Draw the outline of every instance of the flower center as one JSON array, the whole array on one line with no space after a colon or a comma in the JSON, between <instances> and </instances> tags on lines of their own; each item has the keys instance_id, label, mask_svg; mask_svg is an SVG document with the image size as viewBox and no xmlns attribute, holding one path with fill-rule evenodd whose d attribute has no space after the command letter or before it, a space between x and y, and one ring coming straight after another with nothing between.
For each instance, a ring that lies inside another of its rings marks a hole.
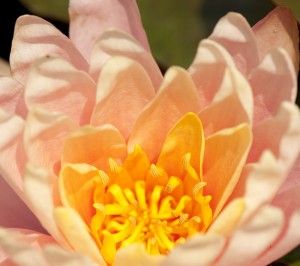
<instances>
[{"instance_id":1,"label":"flower center","mask_svg":"<svg viewBox=\"0 0 300 266\"><path fill-rule=\"evenodd\" d=\"M181 161L184 171L182 176L169 176L165 170L152 163L147 166L142 176L131 177L130 173L136 173L141 164L137 164L131 169L126 162L121 167L113 159L109 158L109 167L106 171L98 170L100 183L96 186L93 197L95 213L91 220L90 226L91 232L97 243L105 260L108 264L112 264L117 249L126 247L134 243L144 243L148 253L152 255L166 254L173 249L176 243L181 243L198 232L205 232L212 219L212 212L209 204L211 196L203 196L203 188L206 184L200 178L190 162L191 154L187 153L183 157ZM134 152L127 161L135 160L145 154L137 144Z\"/></svg>"}]
</instances>

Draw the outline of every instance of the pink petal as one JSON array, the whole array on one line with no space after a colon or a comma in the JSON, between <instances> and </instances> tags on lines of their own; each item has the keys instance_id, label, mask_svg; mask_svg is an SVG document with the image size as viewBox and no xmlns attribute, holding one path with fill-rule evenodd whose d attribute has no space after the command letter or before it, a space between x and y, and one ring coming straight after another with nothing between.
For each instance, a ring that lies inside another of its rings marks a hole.
<instances>
[{"instance_id":1,"label":"pink petal","mask_svg":"<svg viewBox=\"0 0 300 266\"><path fill-rule=\"evenodd\" d=\"M221 253L225 243L224 238L220 236L202 235L196 235L189 239L185 244L181 245L175 246L174 250L167 255L160 265L165 266L171 265L174 266L188 265L191 266L205 266L212 265L212 263Z\"/></svg>"},{"instance_id":2,"label":"pink petal","mask_svg":"<svg viewBox=\"0 0 300 266\"><path fill-rule=\"evenodd\" d=\"M213 100L210 105L200 111L199 116L202 122L206 137L220 130L236 126L242 123L252 124L253 100L251 88L241 73L233 67L228 67L224 72L222 83L219 89L216 93Z\"/></svg>"},{"instance_id":3,"label":"pink petal","mask_svg":"<svg viewBox=\"0 0 300 266\"><path fill-rule=\"evenodd\" d=\"M132 0L87 0L83 2L79 0L71 0L69 5L70 23L70 38L89 62L91 49L95 41L102 33L104 31L109 28L114 28L122 30L133 36L148 50L150 50L145 32L144 32L140 16L136 1Z\"/></svg>"},{"instance_id":4,"label":"pink petal","mask_svg":"<svg viewBox=\"0 0 300 266\"><path fill-rule=\"evenodd\" d=\"M243 16L237 13L230 12L225 16L219 20L212 33L209 37L209 39L213 40L220 44L230 53L234 60L238 68L241 72L247 76L247 73L258 64L259 60L259 55L257 50L255 37L250 26L246 20Z\"/></svg>"},{"instance_id":5,"label":"pink petal","mask_svg":"<svg viewBox=\"0 0 300 266\"><path fill-rule=\"evenodd\" d=\"M0 77L0 105L2 110L9 114L16 114L24 118L26 117L27 113L27 106L26 108L23 96L24 98L24 88L22 85L12 78L7 76Z\"/></svg>"},{"instance_id":6,"label":"pink petal","mask_svg":"<svg viewBox=\"0 0 300 266\"><path fill-rule=\"evenodd\" d=\"M41 232L45 232L36 218L24 203L19 197L5 181L0 176L0 204L1 208L0 225L2 227L8 227L25 228L35 230Z\"/></svg>"},{"instance_id":7,"label":"pink petal","mask_svg":"<svg viewBox=\"0 0 300 266\"><path fill-rule=\"evenodd\" d=\"M284 101L295 101L297 90L297 78L294 71L292 63L287 53L282 48L278 48L271 51L264 57L259 66L252 71L249 76L249 81L253 90L255 107L254 108L254 124L266 118L271 115L275 115L280 107L281 103ZM277 97L274 97L275 93Z\"/></svg>"},{"instance_id":8,"label":"pink petal","mask_svg":"<svg viewBox=\"0 0 300 266\"><path fill-rule=\"evenodd\" d=\"M91 125L96 126L102 125L108 123L113 125L119 129L125 139L127 139L132 129L139 114L146 104L154 97L155 93L151 81L143 68L136 61L121 57L113 57L105 64L100 76L97 89L97 101L91 121Z\"/></svg>"},{"instance_id":9,"label":"pink petal","mask_svg":"<svg viewBox=\"0 0 300 266\"><path fill-rule=\"evenodd\" d=\"M24 151L23 142L23 137L24 123L23 119L17 116L13 115L9 115L1 111L0 112L0 130L1 134L0 143L0 173L2 176L18 195L22 198L22 192L23 182L22 178L24 171L26 159L27 159Z\"/></svg>"},{"instance_id":10,"label":"pink petal","mask_svg":"<svg viewBox=\"0 0 300 266\"><path fill-rule=\"evenodd\" d=\"M21 83L26 84L27 75L30 65L34 60L40 57L51 56L57 56L63 58L73 64L77 69L87 70L88 66L85 60L75 47L71 41L50 23L38 17L34 16L25 15L18 18L16 22L14 35L10 57L10 64L13 77Z\"/></svg>"},{"instance_id":11,"label":"pink petal","mask_svg":"<svg viewBox=\"0 0 300 266\"><path fill-rule=\"evenodd\" d=\"M63 147L63 151L61 154L63 163L86 163L94 166L100 169L105 169L109 166L108 161L109 158L112 158L118 162L123 162L127 154L126 148L126 144L122 136L118 130L114 127L110 125L104 125L100 127L94 128L89 126L83 127L74 132L65 142Z\"/></svg>"},{"instance_id":12,"label":"pink petal","mask_svg":"<svg viewBox=\"0 0 300 266\"><path fill-rule=\"evenodd\" d=\"M191 75L199 94L200 104L204 107L210 104L217 91L220 87L223 81L224 77L224 72L226 67L233 67L234 63L229 53L220 45L218 43L208 39L200 41L195 58L188 70Z\"/></svg>"},{"instance_id":13,"label":"pink petal","mask_svg":"<svg viewBox=\"0 0 300 266\"><path fill-rule=\"evenodd\" d=\"M287 226L287 229L281 237L277 240L275 244L270 247L261 257L254 261L251 265L254 266L268 265L272 262L278 259L286 254L294 248L299 245L300 241L300 233L299 229L300 219L300 209L294 213L290 219Z\"/></svg>"},{"instance_id":14,"label":"pink petal","mask_svg":"<svg viewBox=\"0 0 300 266\"><path fill-rule=\"evenodd\" d=\"M198 112L200 108L196 90L189 74L184 70L178 67L173 67L168 70L165 76L164 81L157 95L144 110L139 117L128 141L128 146L129 152L133 152L135 144L139 144L148 157L151 163L152 162L157 159L160 151L167 135L172 126L188 112Z\"/></svg>"},{"instance_id":15,"label":"pink petal","mask_svg":"<svg viewBox=\"0 0 300 266\"><path fill-rule=\"evenodd\" d=\"M299 153L300 147L300 112L297 106L288 102L283 102L276 116L267 119L253 128L253 144L248 157L248 162L256 162L263 152L267 149L271 151L279 161L281 168L287 173L295 161Z\"/></svg>"},{"instance_id":16,"label":"pink petal","mask_svg":"<svg viewBox=\"0 0 300 266\"><path fill-rule=\"evenodd\" d=\"M90 66L90 72L92 77L97 81L101 70L109 58L113 56L120 55L134 60L140 63L144 68L148 74L152 82L154 89L158 90L163 78L160 70L158 66L151 53L143 48L133 37L123 32L115 30L106 30L96 42L91 53Z\"/></svg>"},{"instance_id":17,"label":"pink petal","mask_svg":"<svg viewBox=\"0 0 300 266\"><path fill-rule=\"evenodd\" d=\"M18 265L27 266L37 265L42 266L48 266L48 265L42 253L41 248L45 245L52 243L54 243L53 239L47 235L40 234L36 232L28 230L18 230L0 229L0 246L7 255L9 259Z\"/></svg>"},{"instance_id":18,"label":"pink petal","mask_svg":"<svg viewBox=\"0 0 300 266\"><path fill-rule=\"evenodd\" d=\"M68 62L62 59L45 57L37 60L32 64L27 81L25 95L25 100L28 108L35 105L40 105L46 110L52 112L60 112L66 114L79 124L81 125L89 123L95 100L96 89L96 85L92 79L85 72L78 70Z\"/></svg>"},{"instance_id":19,"label":"pink petal","mask_svg":"<svg viewBox=\"0 0 300 266\"><path fill-rule=\"evenodd\" d=\"M296 20L289 9L282 6L278 6L273 10L263 19L253 26L253 30L256 40L258 48L260 58L262 58L271 50L276 47L281 47L285 49L288 53L293 61L296 72L298 72L299 64L299 51L298 44L299 40L298 33L298 25Z\"/></svg>"},{"instance_id":20,"label":"pink petal","mask_svg":"<svg viewBox=\"0 0 300 266\"><path fill-rule=\"evenodd\" d=\"M284 223L284 218L282 213L280 210L273 207L264 207L247 223L237 229L229 240L227 247L223 255L216 261L216 265L220 266L237 265L252 265L251 262L259 256L265 250L273 243L280 233Z\"/></svg>"},{"instance_id":21,"label":"pink petal","mask_svg":"<svg viewBox=\"0 0 300 266\"><path fill-rule=\"evenodd\" d=\"M29 162L36 166L46 168L46 169L55 173L59 170L61 155L65 138L71 134L77 127L72 120L68 117L59 113L50 113L47 111L37 107L31 109L28 118L27 118L24 136L24 143Z\"/></svg>"}]
</instances>

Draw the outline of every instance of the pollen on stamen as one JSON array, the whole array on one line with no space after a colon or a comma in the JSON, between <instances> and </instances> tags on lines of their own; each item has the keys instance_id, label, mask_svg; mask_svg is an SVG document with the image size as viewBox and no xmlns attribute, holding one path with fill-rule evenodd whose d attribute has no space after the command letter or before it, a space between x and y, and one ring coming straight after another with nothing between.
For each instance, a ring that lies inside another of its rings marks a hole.
<instances>
[{"instance_id":1,"label":"pollen on stamen","mask_svg":"<svg viewBox=\"0 0 300 266\"><path fill-rule=\"evenodd\" d=\"M151 164L151 165L150 167L152 176L157 178L162 176L162 174L159 170L155 164Z\"/></svg>"},{"instance_id":2,"label":"pollen on stamen","mask_svg":"<svg viewBox=\"0 0 300 266\"><path fill-rule=\"evenodd\" d=\"M106 187L109 183L110 182L110 178L109 177L104 171L100 170L98 170L98 173L101 179L102 184Z\"/></svg>"},{"instance_id":3,"label":"pollen on stamen","mask_svg":"<svg viewBox=\"0 0 300 266\"><path fill-rule=\"evenodd\" d=\"M193 194L194 198L196 198L200 191L204 186L206 186L207 183L205 182L200 182L196 184L193 188Z\"/></svg>"},{"instance_id":4,"label":"pollen on stamen","mask_svg":"<svg viewBox=\"0 0 300 266\"><path fill-rule=\"evenodd\" d=\"M119 173L119 167L115 160L111 158L109 158L109 167L111 172L115 174Z\"/></svg>"},{"instance_id":5,"label":"pollen on stamen","mask_svg":"<svg viewBox=\"0 0 300 266\"><path fill-rule=\"evenodd\" d=\"M182 158L182 165L183 165L185 169L187 169L191 158L191 153L186 153Z\"/></svg>"}]
</instances>

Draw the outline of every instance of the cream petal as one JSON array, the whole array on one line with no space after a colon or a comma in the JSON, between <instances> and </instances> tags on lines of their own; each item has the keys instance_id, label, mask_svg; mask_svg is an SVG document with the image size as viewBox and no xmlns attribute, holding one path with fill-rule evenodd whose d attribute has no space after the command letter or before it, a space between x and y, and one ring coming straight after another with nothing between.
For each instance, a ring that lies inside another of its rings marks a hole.
<instances>
[{"instance_id":1,"label":"cream petal","mask_svg":"<svg viewBox=\"0 0 300 266\"><path fill-rule=\"evenodd\" d=\"M54 211L55 220L58 226L72 247L79 253L86 254L90 256L94 259L101 265L106 265L106 263L102 257L98 248L96 244L89 233L86 225L79 216L73 209L61 207L57 207Z\"/></svg>"},{"instance_id":2,"label":"cream petal","mask_svg":"<svg viewBox=\"0 0 300 266\"><path fill-rule=\"evenodd\" d=\"M57 241L66 246L68 246L66 241L60 231L59 231L54 218L53 213L55 207L53 200L53 184L54 180L52 175L44 169L28 164L26 167L26 170L24 180L24 192L27 198L28 203L32 210L43 226Z\"/></svg>"},{"instance_id":3,"label":"cream petal","mask_svg":"<svg viewBox=\"0 0 300 266\"><path fill-rule=\"evenodd\" d=\"M227 67L224 72L223 80L210 105L200 111L199 115L204 127L206 137L222 129L236 126L242 123L246 123L251 124L253 116L253 99L251 87L241 73L235 67Z\"/></svg>"},{"instance_id":4,"label":"cream petal","mask_svg":"<svg viewBox=\"0 0 300 266\"><path fill-rule=\"evenodd\" d=\"M27 106L26 108L23 96L24 98L24 87L18 82L12 78L10 77L2 76L4 77L0 77L0 103L1 109L8 113L9 114L16 114L24 118L26 117L27 113Z\"/></svg>"},{"instance_id":5,"label":"cream petal","mask_svg":"<svg viewBox=\"0 0 300 266\"><path fill-rule=\"evenodd\" d=\"M250 26L246 20L241 14L230 12L218 21L212 33L209 37L209 39L213 40L220 44L230 53L234 60L238 68L243 74L247 75L248 72L258 64L259 60L259 56L257 48L256 43L255 37Z\"/></svg>"},{"instance_id":6,"label":"cream petal","mask_svg":"<svg viewBox=\"0 0 300 266\"><path fill-rule=\"evenodd\" d=\"M112 158L118 162L123 162L127 154L126 148L126 144L122 136L118 130L114 127L110 125L103 125L103 126L96 128L89 126L83 127L79 129L66 140L63 147L62 158L62 163L85 163L90 164L100 169L105 169L109 166L108 159Z\"/></svg>"},{"instance_id":7,"label":"cream petal","mask_svg":"<svg viewBox=\"0 0 300 266\"><path fill-rule=\"evenodd\" d=\"M300 146L300 112L298 107L292 103L284 102L281 105L279 110L275 117L271 117L253 127L253 144L248 157L248 162L256 162L265 149L269 149L279 161L281 167L287 174L299 154Z\"/></svg>"},{"instance_id":8,"label":"cream petal","mask_svg":"<svg viewBox=\"0 0 300 266\"><path fill-rule=\"evenodd\" d=\"M292 216L289 221L286 230L282 235L276 242L276 243L269 248L266 252L251 264L253 266L269 265L269 264L278 259L286 254L291 250L300 244L300 233L299 229L300 219L300 209L298 209Z\"/></svg>"},{"instance_id":9,"label":"cream petal","mask_svg":"<svg viewBox=\"0 0 300 266\"><path fill-rule=\"evenodd\" d=\"M9 76L11 75L9 63L4 59L0 58L0 76Z\"/></svg>"},{"instance_id":10,"label":"cream petal","mask_svg":"<svg viewBox=\"0 0 300 266\"><path fill-rule=\"evenodd\" d=\"M77 69L87 70L88 66L86 61L78 51L70 40L50 23L36 16L25 15L18 18L16 22L10 57L10 64L13 77L21 83L26 84L27 75L30 65L35 59L49 55L61 57L73 64Z\"/></svg>"},{"instance_id":11,"label":"cream petal","mask_svg":"<svg viewBox=\"0 0 300 266\"><path fill-rule=\"evenodd\" d=\"M91 121L91 125L98 126L108 123L113 125L119 129L125 139L127 139L134 125L138 115L144 107L155 95L150 78L140 64L130 59L123 57L112 57L104 66L98 82L96 104Z\"/></svg>"},{"instance_id":12,"label":"cream petal","mask_svg":"<svg viewBox=\"0 0 300 266\"><path fill-rule=\"evenodd\" d=\"M1 211L0 222L0 226L4 227L8 227L23 228L35 230L40 232L44 232L44 230L37 219L20 198L4 180L0 175L0 201Z\"/></svg>"},{"instance_id":13,"label":"cream petal","mask_svg":"<svg viewBox=\"0 0 300 266\"><path fill-rule=\"evenodd\" d=\"M71 252L68 251L63 249L57 245L48 245L43 249L43 253L46 259L49 266L58 266L56 265L63 266L95 266L100 265L90 258L90 257L82 255L77 253Z\"/></svg>"},{"instance_id":14,"label":"cream petal","mask_svg":"<svg viewBox=\"0 0 300 266\"><path fill-rule=\"evenodd\" d=\"M46 57L36 60L32 65L28 77L26 86L25 97L26 104L29 108L35 105L38 105L51 112L57 111L65 114L74 119L77 123L81 125L89 123L93 107L95 102L96 88L95 82L85 72L78 70L67 61L59 58L52 58Z\"/></svg>"},{"instance_id":15,"label":"cream petal","mask_svg":"<svg viewBox=\"0 0 300 266\"><path fill-rule=\"evenodd\" d=\"M22 177L24 172L26 157L24 150L23 143L23 137L24 123L23 119L18 116L14 115L10 115L0 110L0 130L1 134L0 143L0 173L6 181L22 199Z\"/></svg>"},{"instance_id":16,"label":"cream petal","mask_svg":"<svg viewBox=\"0 0 300 266\"><path fill-rule=\"evenodd\" d=\"M26 123L24 135L24 143L29 162L37 166L45 168L56 173L60 166L60 162L63 144L67 136L77 128L73 121L68 117L59 113L49 112L39 107L36 107L31 109L28 117Z\"/></svg>"},{"instance_id":17,"label":"cream petal","mask_svg":"<svg viewBox=\"0 0 300 266\"><path fill-rule=\"evenodd\" d=\"M298 43L299 41L298 24L291 11L283 6L279 6L275 8L266 16L263 19L253 26L253 31L255 35L256 40L260 57L262 58L271 50L276 47L283 47L289 54L293 61L296 72L298 72L299 64L299 50Z\"/></svg>"},{"instance_id":18,"label":"cream petal","mask_svg":"<svg viewBox=\"0 0 300 266\"><path fill-rule=\"evenodd\" d=\"M152 82L154 89L158 90L163 78L160 70L158 66L151 53L146 50L131 36L124 32L119 31L111 29L104 32L96 42L92 49L90 63L90 72L91 76L97 81L102 68L109 58L113 56L124 56L128 58L132 59L140 63L144 68L148 74Z\"/></svg>"},{"instance_id":19,"label":"cream petal","mask_svg":"<svg viewBox=\"0 0 300 266\"><path fill-rule=\"evenodd\" d=\"M149 255L142 244L133 244L126 248L119 249L116 253L115 257L114 266L123 266L125 261L127 265L134 266L141 266L139 265L148 266L156 266L160 265L162 266L161 262L165 260L163 256L159 256Z\"/></svg>"},{"instance_id":20,"label":"cream petal","mask_svg":"<svg viewBox=\"0 0 300 266\"><path fill-rule=\"evenodd\" d=\"M19 232L12 230L0 228L0 246L7 255L11 261L20 266L33 266L37 265L42 266L48 266L46 261L40 248L45 245L53 242L50 236L40 234L33 232L23 230Z\"/></svg>"},{"instance_id":21,"label":"cream petal","mask_svg":"<svg viewBox=\"0 0 300 266\"><path fill-rule=\"evenodd\" d=\"M213 211L215 217L216 217L230 196L234 188L238 181L252 142L252 136L250 128L247 124L242 124L236 127L222 130L207 138L205 143L205 147L203 167L203 179L207 184L204 188L204 194L213 196L210 205Z\"/></svg>"},{"instance_id":22,"label":"cream petal","mask_svg":"<svg viewBox=\"0 0 300 266\"><path fill-rule=\"evenodd\" d=\"M167 134L172 126L188 112L193 112L197 113L200 109L199 103L196 90L189 74L185 70L178 67L172 67L167 72L160 90L156 96L143 111L138 118L136 124L128 141L128 146L129 152L133 152L135 144L139 144L148 157L150 161L156 160L158 156Z\"/></svg>"},{"instance_id":23,"label":"cream petal","mask_svg":"<svg viewBox=\"0 0 300 266\"><path fill-rule=\"evenodd\" d=\"M272 115L275 115L283 101L289 101L294 102L296 97L297 89L297 79L292 62L286 51L281 48L277 48L270 51L262 60L258 67L251 72L249 76L249 82L253 90L254 100L255 105L254 110L254 124ZM277 97L273 97L275 93Z\"/></svg>"},{"instance_id":24,"label":"cream petal","mask_svg":"<svg viewBox=\"0 0 300 266\"><path fill-rule=\"evenodd\" d=\"M224 72L227 67L233 67L234 63L229 53L220 45L216 42L208 39L205 39L199 44L195 58L188 70L193 80L198 91L200 102L203 107L207 106L213 99L217 91L221 85L224 78Z\"/></svg>"},{"instance_id":25,"label":"cream petal","mask_svg":"<svg viewBox=\"0 0 300 266\"><path fill-rule=\"evenodd\" d=\"M147 50L150 50L146 35L143 28L138 8L136 1L128 0L111 0L107 1L103 0L87 0L83 2L79 0L71 0L69 5L70 25L70 37L88 61L90 58L90 52L95 40L108 28L116 28L124 31L135 37Z\"/></svg>"},{"instance_id":26,"label":"cream petal","mask_svg":"<svg viewBox=\"0 0 300 266\"><path fill-rule=\"evenodd\" d=\"M251 262L257 258L261 254L274 242L280 233L282 229L284 222L284 218L283 214L280 209L274 208L276 207L267 206L260 209L252 219L236 230L229 240L226 249L220 258L216 261L216 265L221 266L226 266L230 265L234 266L243 265L252 265Z\"/></svg>"},{"instance_id":27,"label":"cream petal","mask_svg":"<svg viewBox=\"0 0 300 266\"><path fill-rule=\"evenodd\" d=\"M221 253L224 246L225 242L224 238L220 236L204 235L197 235L187 240L185 244L175 246L174 250L167 255L165 260L159 265L164 266L170 265L174 266L186 265L193 266L208 266L212 264Z\"/></svg>"}]
</instances>

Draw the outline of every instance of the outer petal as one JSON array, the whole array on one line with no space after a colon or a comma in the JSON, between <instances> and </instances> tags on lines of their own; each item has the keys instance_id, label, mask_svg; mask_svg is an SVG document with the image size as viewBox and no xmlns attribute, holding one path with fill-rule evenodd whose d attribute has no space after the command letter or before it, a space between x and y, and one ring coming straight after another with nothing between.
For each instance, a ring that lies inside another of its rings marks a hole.
<instances>
[{"instance_id":1,"label":"outer petal","mask_svg":"<svg viewBox=\"0 0 300 266\"><path fill-rule=\"evenodd\" d=\"M298 44L299 40L298 31L298 27L296 19L293 17L292 13L289 9L282 6L278 6L273 10L253 27L253 29L257 43L260 58L262 58L271 50L276 47L283 47L289 54L294 64L295 70L298 71L299 65L299 51Z\"/></svg>"},{"instance_id":2,"label":"outer petal","mask_svg":"<svg viewBox=\"0 0 300 266\"><path fill-rule=\"evenodd\" d=\"M0 77L0 103L1 109L2 109L9 114L16 114L24 118L26 117L27 113L27 107L25 106L24 97L24 87L19 83L11 77L3 76L4 77Z\"/></svg>"},{"instance_id":3,"label":"outer petal","mask_svg":"<svg viewBox=\"0 0 300 266\"><path fill-rule=\"evenodd\" d=\"M273 243L280 233L284 223L284 218L281 210L273 207L264 207L247 223L240 228L236 230L231 238L223 255L216 261L216 265L220 266L237 265L252 265L251 262L259 256L267 248Z\"/></svg>"},{"instance_id":4,"label":"outer petal","mask_svg":"<svg viewBox=\"0 0 300 266\"><path fill-rule=\"evenodd\" d=\"M24 140L28 161L36 166L42 167L54 172L55 174L59 169L63 143L64 143L66 137L70 135L77 127L70 118L59 113L50 113L40 108L33 108L28 116L24 135Z\"/></svg>"},{"instance_id":5,"label":"outer petal","mask_svg":"<svg viewBox=\"0 0 300 266\"><path fill-rule=\"evenodd\" d=\"M277 259L285 255L286 254L295 247L299 245L300 241L300 233L299 229L300 219L300 209L294 213L290 219L288 225L287 224L287 229L281 237L277 240L275 244L270 247L263 255L252 263L252 266L268 265L268 264Z\"/></svg>"},{"instance_id":6,"label":"outer petal","mask_svg":"<svg viewBox=\"0 0 300 266\"><path fill-rule=\"evenodd\" d=\"M254 134L253 144L252 148L249 154L248 161L251 162L256 162L261 155L264 150L267 149L271 150L272 152L279 161L281 168L287 173L290 169L299 154L300 146L300 112L298 107L293 104L288 102L283 102L276 116L271 118L267 119L253 128L253 136Z\"/></svg>"},{"instance_id":7,"label":"outer petal","mask_svg":"<svg viewBox=\"0 0 300 266\"><path fill-rule=\"evenodd\" d=\"M220 236L197 235L189 239L185 244L176 246L173 251L169 253L164 261L162 261L161 266L166 266L170 265L175 266L185 265L194 266L206 266L211 265L214 260L220 255L224 246L225 242L224 238Z\"/></svg>"},{"instance_id":8,"label":"outer petal","mask_svg":"<svg viewBox=\"0 0 300 266\"><path fill-rule=\"evenodd\" d=\"M147 38L143 29L137 5L135 0L88 0L83 2L79 0L71 0L69 5L70 23L70 37L84 56L89 62L90 56L90 52L95 40L99 37L104 30L111 27L123 30L133 36L149 51L149 47Z\"/></svg>"},{"instance_id":9,"label":"outer petal","mask_svg":"<svg viewBox=\"0 0 300 266\"><path fill-rule=\"evenodd\" d=\"M163 256L157 256L149 255L146 251L143 245L139 244L134 244L126 248L120 249L116 252L115 260L114 262L114 266L123 266L125 261L127 265L134 266L141 266L139 265L148 266L155 266L162 265L161 262L165 260Z\"/></svg>"},{"instance_id":10,"label":"outer petal","mask_svg":"<svg viewBox=\"0 0 300 266\"><path fill-rule=\"evenodd\" d=\"M102 68L108 59L112 56L124 56L132 59L140 63L144 68L148 74L156 91L158 90L163 78L160 70L156 62L150 52L146 50L131 36L123 32L115 30L106 30L96 42L91 53L90 66L90 72L92 77L97 80Z\"/></svg>"},{"instance_id":11,"label":"outer petal","mask_svg":"<svg viewBox=\"0 0 300 266\"><path fill-rule=\"evenodd\" d=\"M242 123L246 123L251 124L253 115L253 98L251 88L247 81L239 71L234 67L228 67L224 72L223 80L218 91L216 93L213 100L210 105L200 111L199 115L204 127L206 137L220 130L227 128L236 126Z\"/></svg>"},{"instance_id":12,"label":"outer petal","mask_svg":"<svg viewBox=\"0 0 300 266\"><path fill-rule=\"evenodd\" d=\"M10 57L10 64L13 77L23 84L25 84L30 64L37 58L46 56L48 55L61 57L73 64L77 69L87 70L88 66L85 60L75 47L71 41L50 23L38 17L34 16L25 15L18 18L16 22L14 35Z\"/></svg>"},{"instance_id":13,"label":"outer petal","mask_svg":"<svg viewBox=\"0 0 300 266\"><path fill-rule=\"evenodd\" d=\"M92 126L98 126L108 123L117 127L120 131L125 139L127 139L135 123L137 117L146 104L154 97L155 93L151 81L149 77L141 65L134 61L124 57L113 57L105 65L101 73L97 89L97 100L91 121Z\"/></svg>"},{"instance_id":14,"label":"outer petal","mask_svg":"<svg viewBox=\"0 0 300 266\"><path fill-rule=\"evenodd\" d=\"M0 76L9 76L11 75L10 71L10 67L8 62L5 60L1 58L0 59Z\"/></svg>"},{"instance_id":15,"label":"outer petal","mask_svg":"<svg viewBox=\"0 0 300 266\"><path fill-rule=\"evenodd\" d=\"M281 48L278 48L271 51L264 57L259 66L252 71L249 76L249 81L253 90L255 107L254 108L254 124L272 115L275 115L280 107L280 104L284 101L294 101L296 97L297 87L297 78L294 71L292 63L286 51ZM277 97L273 97L275 93Z\"/></svg>"},{"instance_id":16,"label":"outer petal","mask_svg":"<svg viewBox=\"0 0 300 266\"><path fill-rule=\"evenodd\" d=\"M203 180L208 184L204 188L204 194L212 195L212 200L210 205L214 213L215 218L221 210L237 183L243 166L247 157L250 146L252 142L252 137L250 129L247 124L242 124L237 127L223 130L213 135L206 139L203 167Z\"/></svg>"},{"instance_id":17,"label":"outer petal","mask_svg":"<svg viewBox=\"0 0 300 266\"><path fill-rule=\"evenodd\" d=\"M43 109L52 112L61 112L73 118L77 123L81 125L89 123L95 100L96 89L96 85L92 79L85 72L78 70L68 62L62 59L46 57L35 61L32 65L31 70L28 76L26 87L25 96L26 103L29 108L34 105L41 105Z\"/></svg>"},{"instance_id":18,"label":"outer petal","mask_svg":"<svg viewBox=\"0 0 300 266\"><path fill-rule=\"evenodd\" d=\"M164 81L160 90L156 97L144 110L139 117L128 142L128 146L129 152L133 152L135 144L139 144L148 157L150 161L156 160L167 134L172 126L184 115L188 112L198 112L200 108L195 87L188 73L184 70L178 67L174 67L169 69L165 76Z\"/></svg>"},{"instance_id":19,"label":"outer petal","mask_svg":"<svg viewBox=\"0 0 300 266\"><path fill-rule=\"evenodd\" d=\"M255 37L250 26L246 20L243 16L237 13L230 12L219 21L215 27L213 32L209 38L215 41L224 46L226 50L230 53L234 60L238 68L242 73L247 75L248 72L258 64L259 60L259 55L257 50Z\"/></svg>"},{"instance_id":20,"label":"outer petal","mask_svg":"<svg viewBox=\"0 0 300 266\"><path fill-rule=\"evenodd\" d=\"M16 230L0 229L0 246L8 256L10 260L20 266L30 266L35 265L44 266L48 266L48 265L41 251L41 247L47 244L55 242L50 236L36 233L37 232L23 230L18 232L14 231ZM10 264L4 264L7 265L12 265Z\"/></svg>"},{"instance_id":21,"label":"outer petal","mask_svg":"<svg viewBox=\"0 0 300 266\"><path fill-rule=\"evenodd\" d=\"M72 246L77 252L89 255L97 261L101 265L106 265L106 263L100 254L100 252L96 244L90 235L84 223L76 212L69 208L57 207L54 212L56 221L60 229L63 233L69 242Z\"/></svg>"},{"instance_id":22,"label":"outer petal","mask_svg":"<svg viewBox=\"0 0 300 266\"><path fill-rule=\"evenodd\" d=\"M87 126L81 128L77 131L69 138L65 141L62 154L62 163L85 163L90 164L100 169L106 169L108 166L108 159L112 158L118 162L122 162L125 158L127 154L125 141L120 133L117 129L110 125L105 125L98 128L95 128Z\"/></svg>"},{"instance_id":23,"label":"outer petal","mask_svg":"<svg viewBox=\"0 0 300 266\"><path fill-rule=\"evenodd\" d=\"M205 107L210 104L221 85L224 79L224 72L226 67L234 67L234 62L229 53L220 45L217 42L207 39L200 42L197 51L195 58L188 70L190 73L198 91L201 106Z\"/></svg>"},{"instance_id":24,"label":"outer petal","mask_svg":"<svg viewBox=\"0 0 300 266\"><path fill-rule=\"evenodd\" d=\"M0 201L1 211L0 222L0 226L5 227L25 228L35 230L41 232L45 231L44 230L36 218L24 203L19 197L5 181L0 176Z\"/></svg>"}]
</instances>

